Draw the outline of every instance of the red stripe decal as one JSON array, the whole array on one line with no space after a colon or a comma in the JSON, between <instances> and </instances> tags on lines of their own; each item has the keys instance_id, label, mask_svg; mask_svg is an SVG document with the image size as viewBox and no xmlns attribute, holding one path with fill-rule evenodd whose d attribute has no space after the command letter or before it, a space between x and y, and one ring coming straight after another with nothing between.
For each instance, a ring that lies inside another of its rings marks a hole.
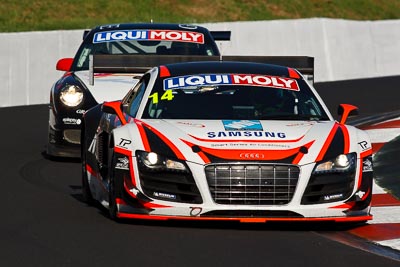
<instances>
[{"instance_id":1,"label":"red stripe decal","mask_svg":"<svg viewBox=\"0 0 400 267\"><path fill-rule=\"evenodd\" d=\"M316 157L316 161L321 161L325 154L334 137L339 126L339 124L335 123L335 124L332 128L321 150L317 158Z\"/></svg>"},{"instance_id":2,"label":"red stripe decal","mask_svg":"<svg viewBox=\"0 0 400 267\"><path fill-rule=\"evenodd\" d=\"M154 133L163 141L171 148L176 155L178 159L182 160L186 160L184 156L180 151L173 143L172 141L171 141L165 136L160 132L151 126L143 122L141 122L141 123Z\"/></svg>"},{"instance_id":3,"label":"red stripe decal","mask_svg":"<svg viewBox=\"0 0 400 267\"><path fill-rule=\"evenodd\" d=\"M245 223L264 223L270 221L277 221L308 222L324 221L347 222L353 222L371 220L372 216L347 217L337 217L315 218L258 218L254 217L242 218L218 217L204 217L174 216L152 215L133 214L125 213L118 213L119 218L141 219L150 220L170 220L168 219L177 220L191 220L214 221L237 221Z\"/></svg>"},{"instance_id":4,"label":"red stripe decal","mask_svg":"<svg viewBox=\"0 0 400 267\"><path fill-rule=\"evenodd\" d=\"M300 76L297 72L297 71L291 68L288 68L289 77L292 78L299 79L300 77Z\"/></svg>"},{"instance_id":5,"label":"red stripe decal","mask_svg":"<svg viewBox=\"0 0 400 267\"><path fill-rule=\"evenodd\" d=\"M300 150L299 148L298 154L295 158L292 163L294 164L298 164L305 154L300 151ZM305 145L302 146L307 148L308 149L309 149L315 141L312 141L310 142Z\"/></svg>"},{"instance_id":6,"label":"red stripe decal","mask_svg":"<svg viewBox=\"0 0 400 267\"><path fill-rule=\"evenodd\" d=\"M151 202L147 202L141 201L139 199L140 204L144 206L144 207L149 209L158 208L171 208L172 206L163 205L159 204L156 204Z\"/></svg>"},{"instance_id":7,"label":"red stripe decal","mask_svg":"<svg viewBox=\"0 0 400 267\"><path fill-rule=\"evenodd\" d=\"M122 125L125 125L127 122L125 117L121 109L121 101L114 101L112 102L105 102L103 105L103 107L109 107L113 109L115 111L118 118L121 122Z\"/></svg>"},{"instance_id":8,"label":"red stripe decal","mask_svg":"<svg viewBox=\"0 0 400 267\"><path fill-rule=\"evenodd\" d=\"M119 147L114 147L114 151L117 153L125 155L129 157L133 156L132 155L132 151Z\"/></svg>"},{"instance_id":9,"label":"red stripe decal","mask_svg":"<svg viewBox=\"0 0 400 267\"><path fill-rule=\"evenodd\" d=\"M167 67L163 65L162 64L159 68L160 72L159 74L160 78L168 77L172 76L171 75Z\"/></svg>"},{"instance_id":10,"label":"red stripe decal","mask_svg":"<svg viewBox=\"0 0 400 267\"><path fill-rule=\"evenodd\" d=\"M373 207L392 206L400 206L400 200L397 199L390 194L373 194L372 197L372 205Z\"/></svg>"},{"instance_id":11,"label":"red stripe decal","mask_svg":"<svg viewBox=\"0 0 400 267\"><path fill-rule=\"evenodd\" d=\"M135 119L135 122L138 128L144 148L146 151L150 152L150 146L141 121Z\"/></svg>"},{"instance_id":12,"label":"red stripe decal","mask_svg":"<svg viewBox=\"0 0 400 267\"><path fill-rule=\"evenodd\" d=\"M205 162L205 163L209 163L210 161L202 152L204 152L219 158L235 160L251 161L258 160L278 160L286 158L294 155L298 153L298 154L293 161L298 161L302 158L304 154L299 152L301 147L297 147L292 149L284 150L252 150L248 149L246 150L232 149L228 150L220 149L216 149L199 146L200 150L199 155ZM180 139L190 147L196 146L188 141ZM303 146L308 148L315 142L312 141Z\"/></svg>"},{"instance_id":13,"label":"red stripe decal","mask_svg":"<svg viewBox=\"0 0 400 267\"><path fill-rule=\"evenodd\" d=\"M344 139L344 154L345 154L349 153L350 149L350 139L348 130L346 126L344 125L340 125L341 130L343 131Z\"/></svg>"},{"instance_id":14,"label":"red stripe decal","mask_svg":"<svg viewBox=\"0 0 400 267\"><path fill-rule=\"evenodd\" d=\"M370 149L368 150L367 150L363 152L360 153L360 157L363 158L367 157L368 156L372 155L372 150Z\"/></svg>"},{"instance_id":15,"label":"red stripe decal","mask_svg":"<svg viewBox=\"0 0 400 267\"><path fill-rule=\"evenodd\" d=\"M363 158L360 158L359 163L359 172L358 181L357 188L359 189L361 185L362 180L363 168Z\"/></svg>"},{"instance_id":16,"label":"red stripe decal","mask_svg":"<svg viewBox=\"0 0 400 267\"><path fill-rule=\"evenodd\" d=\"M126 181L124 178L124 188L127 193L133 198L136 199L137 197L135 194L134 195L130 189L132 188L126 183L128 182L129 184L129 181Z\"/></svg>"},{"instance_id":17,"label":"red stripe decal","mask_svg":"<svg viewBox=\"0 0 400 267\"><path fill-rule=\"evenodd\" d=\"M205 164L207 164L211 162L207 156L201 151L197 152L197 153L201 159L202 159ZM195 145L185 140L181 139L179 139L191 148L193 148L194 145L195 147Z\"/></svg>"},{"instance_id":18,"label":"red stripe decal","mask_svg":"<svg viewBox=\"0 0 400 267\"><path fill-rule=\"evenodd\" d=\"M354 206L355 202L349 202L347 203L342 204L335 206L330 207L328 208L337 209L350 209Z\"/></svg>"},{"instance_id":19,"label":"red stripe decal","mask_svg":"<svg viewBox=\"0 0 400 267\"><path fill-rule=\"evenodd\" d=\"M126 205L126 203L123 199L119 198L117 198L115 199L116 203L117 204L122 205Z\"/></svg>"},{"instance_id":20,"label":"red stripe decal","mask_svg":"<svg viewBox=\"0 0 400 267\"><path fill-rule=\"evenodd\" d=\"M97 175L94 171L89 164L86 164L86 170L93 176L97 176Z\"/></svg>"},{"instance_id":21,"label":"red stripe decal","mask_svg":"<svg viewBox=\"0 0 400 267\"><path fill-rule=\"evenodd\" d=\"M90 174L90 175L94 177L101 182L100 183L100 184L103 190L106 191L107 191L107 190L101 180L100 176L93 170L89 164L86 164L86 169Z\"/></svg>"},{"instance_id":22,"label":"red stripe decal","mask_svg":"<svg viewBox=\"0 0 400 267\"><path fill-rule=\"evenodd\" d=\"M192 135L188 135L191 137L199 141L206 142L239 142L258 143L284 143L297 142L301 140L304 136L304 135L297 139L289 140L252 140L244 139L246 140L232 139L205 139L196 137Z\"/></svg>"}]
</instances>

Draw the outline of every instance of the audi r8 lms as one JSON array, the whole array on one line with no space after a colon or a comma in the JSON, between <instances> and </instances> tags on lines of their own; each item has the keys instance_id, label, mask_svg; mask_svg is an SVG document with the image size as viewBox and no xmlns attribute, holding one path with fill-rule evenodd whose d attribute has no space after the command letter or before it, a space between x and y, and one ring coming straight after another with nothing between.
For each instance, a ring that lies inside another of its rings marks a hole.
<instances>
[{"instance_id":1,"label":"audi r8 lms","mask_svg":"<svg viewBox=\"0 0 400 267\"><path fill-rule=\"evenodd\" d=\"M210 32L205 28L191 25L169 24L118 24L99 26L84 34L84 39L74 58L63 58L58 61L56 69L66 73L52 86L50 94L47 154L51 156L74 157L80 157L80 132L83 113L92 107L107 100L111 101L120 99L134 86L138 79L148 68L144 70L135 69L136 73L97 73L94 77L90 75L89 70L90 57L97 54L116 55L144 55L151 57L162 57L166 58L170 55L193 55L220 56L215 40L229 40L230 32L216 31Z\"/></svg>"},{"instance_id":2,"label":"audi r8 lms","mask_svg":"<svg viewBox=\"0 0 400 267\"><path fill-rule=\"evenodd\" d=\"M335 120L315 90L300 71L294 68L269 64L232 61L225 61L192 62L160 65L149 70L121 101L113 101L98 105L86 112L83 118L82 143L82 179L83 197L89 204L97 201L109 210L111 218L151 219L160 220L174 219L189 220L236 220L242 222L303 221L364 222L371 219L370 206L372 191L372 170L371 144L368 136L364 131L345 124L348 117L356 113L357 107L343 103L338 108L339 120Z\"/></svg>"}]
</instances>

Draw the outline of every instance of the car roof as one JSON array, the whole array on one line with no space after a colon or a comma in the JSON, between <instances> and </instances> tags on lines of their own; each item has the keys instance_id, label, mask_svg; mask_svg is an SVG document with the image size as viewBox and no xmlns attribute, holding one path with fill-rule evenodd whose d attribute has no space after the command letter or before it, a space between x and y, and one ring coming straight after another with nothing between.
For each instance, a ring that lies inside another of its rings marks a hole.
<instances>
[{"instance_id":1,"label":"car roof","mask_svg":"<svg viewBox=\"0 0 400 267\"><path fill-rule=\"evenodd\" d=\"M201 61L197 62L189 62L168 64L164 65L168 70L171 76L179 76L195 74L204 74L213 73L217 74L226 73L257 74L271 75L275 76L290 77L289 71L288 67L270 64L259 63L249 62L225 61Z\"/></svg>"}]
</instances>

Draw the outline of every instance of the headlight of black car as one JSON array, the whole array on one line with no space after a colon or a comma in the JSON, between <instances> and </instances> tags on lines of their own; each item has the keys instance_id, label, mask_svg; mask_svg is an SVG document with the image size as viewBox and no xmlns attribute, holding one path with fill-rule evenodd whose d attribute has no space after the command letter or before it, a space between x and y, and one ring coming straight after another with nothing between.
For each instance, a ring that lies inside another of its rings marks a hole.
<instances>
[{"instance_id":1,"label":"headlight of black car","mask_svg":"<svg viewBox=\"0 0 400 267\"><path fill-rule=\"evenodd\" d=\"M188 171L185 164L183 162L176 160L170 159L153 152L139 151L135 152L137 154L139 166L144 167L148 170L157 171L181 171L186 172Z\"/></svg>"},{"instance_id":2,"label":"headlight of black car","mask_svg":"<svg viewBox=\"0 0 400 267\"><path fill-rule=\"evenodd\" d=\"M321 174L334 173L349 172L354 171L356 164L356 153L350 153L348 154L341 154L339 155L335 158L334 159L318 163L315 167L313 173L314 174Z\"/></svg>"},{"instance_id":3,"label":"headlight of black car","mask_svg":"<svg viewBox=\"0 0 400 267\"><path fill-rule=\"evenodd\" d=\"M60 94L60 101L65 105L69 107L75 107L79 105L82 102L83 98L83 92L81 88L75 85L66 85L65 87L61 89Z\"/></svg>"}]
</instances>

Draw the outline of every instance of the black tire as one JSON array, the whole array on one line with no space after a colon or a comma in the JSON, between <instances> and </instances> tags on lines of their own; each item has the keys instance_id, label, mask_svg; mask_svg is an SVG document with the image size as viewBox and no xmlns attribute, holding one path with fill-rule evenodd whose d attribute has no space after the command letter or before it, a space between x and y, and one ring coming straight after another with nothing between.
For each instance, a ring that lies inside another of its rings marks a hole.
<instances>
[{"instance_id":1,"label":"black tire","mask_svg":"<svg viewBox=\"0 0 400 267\"><path fill-rule=\"evenodd\" d=\"M85 130L85 126L86 125L82 124L81 137L81 168L82 172L81 176L82 188L82 197L83 201L87 203L89 205L93 205L94 203L94 199L91 192L88 180L86 164L87 163L86 156L86 141Z\"/></svg>"}]
</instances>

